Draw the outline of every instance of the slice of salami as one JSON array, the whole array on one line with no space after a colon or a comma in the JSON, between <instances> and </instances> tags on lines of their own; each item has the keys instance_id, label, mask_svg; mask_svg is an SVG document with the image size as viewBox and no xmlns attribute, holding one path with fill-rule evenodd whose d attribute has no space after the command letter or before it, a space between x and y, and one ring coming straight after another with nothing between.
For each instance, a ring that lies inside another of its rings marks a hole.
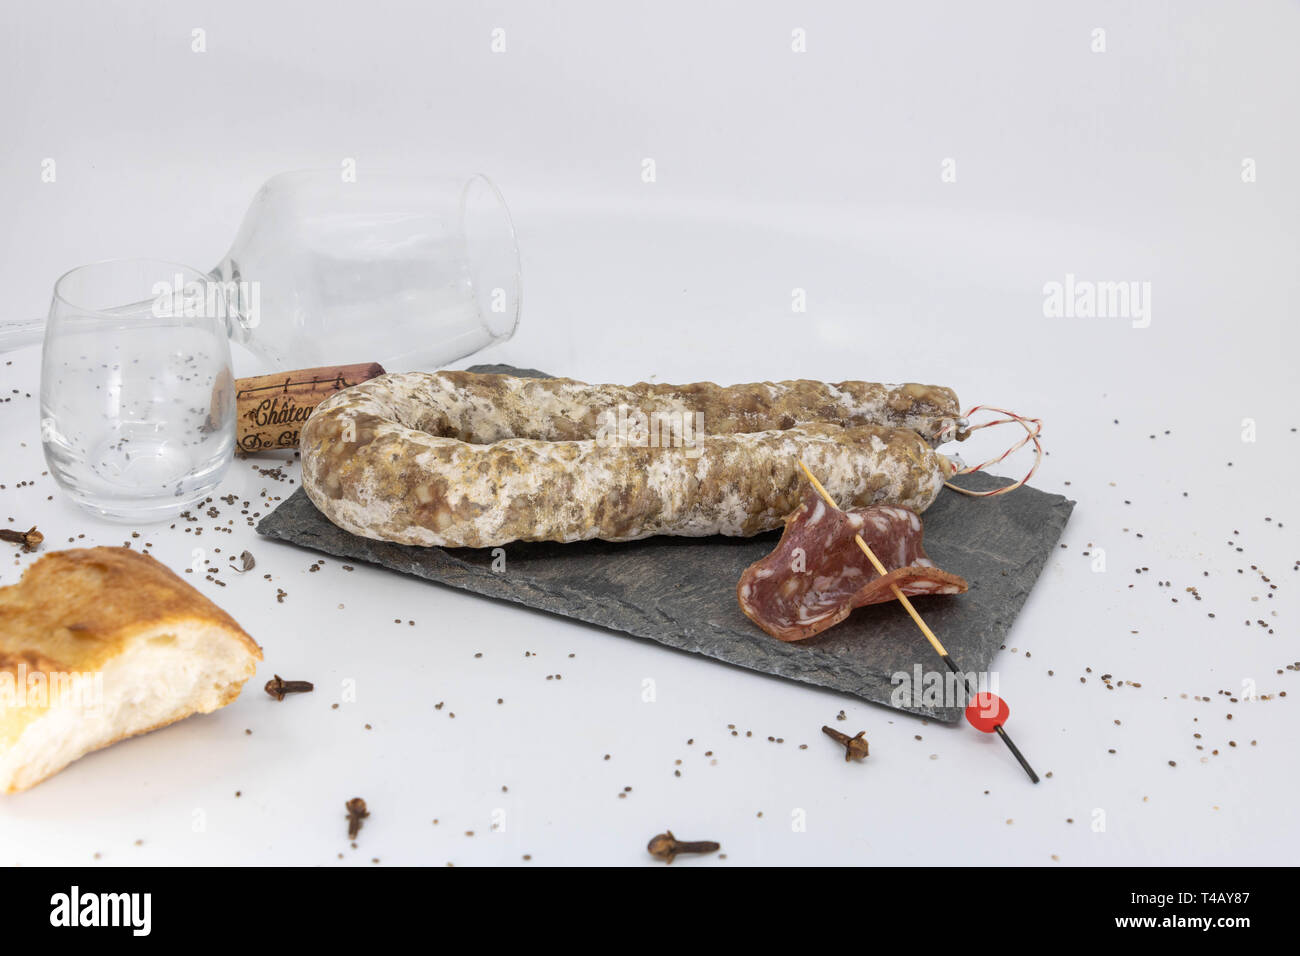
<instances>
[{"instance_id":1,"label":"slice of salami","mask_svg":"<svg viewBox=\"0 0 1300 956\"><path fill-rule=\"evenodd\" d=\"M736 591L742 612L767 632L782 641L800 641L839 623L856 607L893 600L892 583L908 596L964 593L968 586L963 578L938 569L923 551L921 520L915 512L896 506L876 506L840 511L829 507L810 486L804 484L800 506L785 519L785 529L775 551L743 571ZM876 572L853 538L859 533L889 573L882 577Z\"/></svg>"}]
</instances>

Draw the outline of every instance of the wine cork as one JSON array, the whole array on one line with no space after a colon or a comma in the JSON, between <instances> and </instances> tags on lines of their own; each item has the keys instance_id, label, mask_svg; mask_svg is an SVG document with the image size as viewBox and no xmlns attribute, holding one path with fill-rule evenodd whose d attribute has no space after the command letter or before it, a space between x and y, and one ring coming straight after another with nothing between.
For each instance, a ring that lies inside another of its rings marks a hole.
<instances>
[{"instance_id":1,"label":"wine cork","mask_svg":"<svg viewBox=\"0 0 1300 956\"><path fill-rule=\"evenodd\" d=\"M236 451L242 455L254 455L262 452L297 449L301 429L316 406L338 391L383 374L384 370L377 362L341 366L327 366L235 379L236 414Z\"/></svg>"}]
</instances>

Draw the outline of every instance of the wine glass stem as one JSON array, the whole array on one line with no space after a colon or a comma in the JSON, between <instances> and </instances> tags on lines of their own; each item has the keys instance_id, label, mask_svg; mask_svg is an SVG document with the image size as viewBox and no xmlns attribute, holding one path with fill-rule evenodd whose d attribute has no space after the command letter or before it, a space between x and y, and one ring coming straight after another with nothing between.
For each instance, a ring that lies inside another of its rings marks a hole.
<instances>
[{"instance_id":1,"label":"wine glass stem","mask_svg":"<svg viewBox=\"0 0 1300 956\"><path fill-rule=\"evenodd\" d=\"M0 324L0 354L27 346L41 343L44 337L46 324L46 319L42 317L37 319L8 322Z\"/></svg>"}]
</instances>

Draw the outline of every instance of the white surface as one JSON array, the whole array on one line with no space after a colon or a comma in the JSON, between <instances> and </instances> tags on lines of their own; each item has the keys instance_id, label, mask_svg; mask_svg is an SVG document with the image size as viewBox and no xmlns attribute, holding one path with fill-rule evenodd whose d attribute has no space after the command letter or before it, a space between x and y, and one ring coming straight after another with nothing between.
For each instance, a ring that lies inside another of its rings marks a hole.
<instances>
[{"instance_id":1,"label":"white surface","mask_svg":"<svg viewBox=\"0 0 1300 956\"><path fill-rule=\"evenodd\" d=\"M105 526L76 511L44 473L37 424L38 352L2 358L0 522L43 529L48 545L132 543L181 570L199 544L217 564L247 547L259 565L223 588L194 580L265 645L265 665L234 706L88 757L31 792L0 801L0 863L371 863L642 863L652 833L721 840L728 865L794 863L1294 863L1297 707L1296 638L1296 477L1297 129L1296 6L1287 4L906 5L490 4L446 8L386 3L302 10L234 4L44 4L1 12L0 273L9 319L41 314L58 273L99 257L149 254L207 265L219 259L258 183L279 169L341 163L489 171L512 203L525 255L525 317L515 340L479 356L600 381L858 377L951 384L966 403L992 402L1044 417L1050 455L1034 484L1079 500L1066 534L995 663L1017 742L1047 779L1034 788L996 740L448 589L332 559L259 539L234 507L197 526L235 521L233 535ZM1065 278L1152 283L1152 320L1044 318L1043 284ZM254 502L292 491L238 463L221 490ZM817 730L824 723L869 734L872 757L847 766ZM259 688L274 673L317 681L316 694L272 703ZM354 851L344 837L343 801L361 794L373 812ZM1248 679L1273 700L1229 704ZM16 556L0 574L10 584L33 558ZM807 290L808 314L791 315L791 289ZM1106 29L1107 53L1089 52L1094 27ZM207 53L190 52L193 28L206 29ZM1104 548L1108 570L1093 572L1088 548ZM807 53L791 52L792 29L807 30ZM490 52L493 28L506 30L507 53ZM44 158L57 160L57 182L40 182ZM1258 182L1242 183L1243 158L1257 161ZM656 159L657 182L641 182L643 158ZM944 158L957 160L957 182L940 181ZM1101 674L1143 685L1106 691ZM349 680L358 700L330 709Z\"/></svg>"}]
</instances>

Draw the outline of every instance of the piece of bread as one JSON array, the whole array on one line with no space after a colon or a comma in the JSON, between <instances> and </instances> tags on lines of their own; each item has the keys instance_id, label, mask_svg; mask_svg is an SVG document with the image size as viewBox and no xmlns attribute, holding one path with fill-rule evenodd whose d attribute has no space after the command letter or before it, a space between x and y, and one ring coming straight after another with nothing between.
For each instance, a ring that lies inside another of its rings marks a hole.
<instances>
[{"instance_id":1,"label":"piece of bread","mask_svg":"<svg viewBox=\"0 0 1300 956\"><path fill-rule=\"evenodd\" d=\"M32 787L86 753L199 713L208 713L234 701L262 658L261 650L232 618L154 558L126 548L100 547L51 552L29 566L18 584L0 589L0 794Z\"/></svg>"}]
</instances>

